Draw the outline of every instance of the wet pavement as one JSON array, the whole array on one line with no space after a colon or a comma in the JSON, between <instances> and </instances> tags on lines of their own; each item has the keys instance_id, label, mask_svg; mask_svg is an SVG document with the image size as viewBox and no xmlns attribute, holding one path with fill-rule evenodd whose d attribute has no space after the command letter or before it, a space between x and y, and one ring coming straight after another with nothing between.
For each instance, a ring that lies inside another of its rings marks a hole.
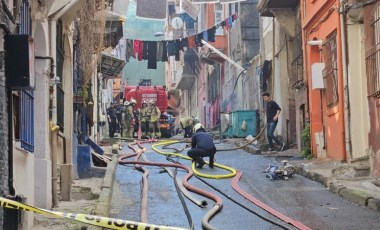
<instances>
[{"instance_id":1,"label":"wet pavement","mask_svg":"<svg viewBox=\"0 0 380 230\"><path fill-rule=\"evenodd\" d=\"M292 158L299 160L299 154L282 153L254 154L241 149L230 151L218 152L216 156L217 163L227 165L243 172L243 175L239 182L239 186L253 196L275 209L295 220L300 222L313 229L379 229L378 220L380 213L369 208L360 206L330 191L332 189L301 175L297 175L287 181L283 180L268 180L263 172L269 163L280 165L279 159L289 159L291 164L295 163L298 171L312 174L310 165L315 165L314 171L318 169L318 164L310 161L292 161ZM231 179L203 179L209 186L194 176L189 182L193 185L204 189L221 197L223 201L223 210L210 220L210 224L219 229L253 229L275 229L283 229L263 219L267 219L284 224L275 217L254 205L238 194L231 186ZM149 172L148 223L187 228L191 228L189 224L171 177L160 168L148 166ZM116 169L110 213L111 217L136 221L140 221L141 179L142 173L136 170L131 166L123 166L119 165ZM211 209L215 201L207 200L209 204L207 208L200 208L185 198L186 205L189 210L195 229L202 229L201 222L204 215ZM152 151L147 143L145 157L150 161L167 162L165 157ZM210 169L206 165L200 170L204 173L220 174L229 173L224 170L216 168ZM234 148L231 142L219 144L217 148ZM190 165L189 160L178 160L183 164ZM178 177L183 177L185 172L178 170ZM294 228L285 224L289 230ZM125 146L122 150L129 152ZM200 199L206 199L196 195Z\"/></svg>"}]
</instances>

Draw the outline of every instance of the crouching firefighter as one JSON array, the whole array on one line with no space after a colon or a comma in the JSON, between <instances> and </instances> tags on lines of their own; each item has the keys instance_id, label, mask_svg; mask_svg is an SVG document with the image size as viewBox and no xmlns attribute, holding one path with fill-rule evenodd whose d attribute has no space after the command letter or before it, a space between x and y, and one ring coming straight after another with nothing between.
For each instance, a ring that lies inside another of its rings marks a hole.
<instances>
[{"instance_id":1,"label":"crouching firefighter","mask_svg":"<svg viewBox=\"0 0 380 230\"><path fill-rule=\"evenodd\" d=\"M197 163L196 164L196 168L202 168L205 163L205 162L202 157L209 157L209 167L212 168L214 167L214 157L216 152L216 148L213 142L212 136L205 132L205 130L201 123L197 123L194 127L193 129L194 133L191 140L191 148L188 152L187 155L192 158L193 162Z\"/></svg>"}]
</instances>

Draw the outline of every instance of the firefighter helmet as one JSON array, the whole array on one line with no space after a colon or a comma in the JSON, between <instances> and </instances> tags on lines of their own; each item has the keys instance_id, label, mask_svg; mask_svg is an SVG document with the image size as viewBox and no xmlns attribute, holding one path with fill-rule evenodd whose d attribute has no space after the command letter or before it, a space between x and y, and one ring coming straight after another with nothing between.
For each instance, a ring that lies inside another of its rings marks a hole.
<instances>
[{"instance_id":1,"label":"firefighter helmet","mask_svg":"<svg viewBox=\"0 0 380 230\"><path fill-rule=\"evenodd\" d=\"M154 100L150 100L149 103L149 104L154 105L155 105L155 101Z\"/></svg>"},{"instance_id":2,"label":"firefighter helmet","mask_svg":"<svg viewBox=\"0 0 380 230\"><path fill-rule=\"evenodd\" d=\"M193 131L194 133L198 131L200 129L204 129L203 125L200 123L198 123L194 126Z\"/></svg>"},{"instance_id":3,"label":"firefighter helmet","mask_svg":"<svg viewBox=\"0 0 380 230\"><path fill-rule=\"evenodd\" d=\"M136 100L132 98L130 102L130 104L135 104L133 105L137 104Z\"/></svg>"},{"instance_id":4,"label":"firefighter helmet","mask_svg":"<svg viewBox=\"0 0 380 230\"><path fill-rule=\"evenodd\" d=\"M125 106L129 105L129 101L126 100L124 103Z\"/></svg>"}]
</instances>

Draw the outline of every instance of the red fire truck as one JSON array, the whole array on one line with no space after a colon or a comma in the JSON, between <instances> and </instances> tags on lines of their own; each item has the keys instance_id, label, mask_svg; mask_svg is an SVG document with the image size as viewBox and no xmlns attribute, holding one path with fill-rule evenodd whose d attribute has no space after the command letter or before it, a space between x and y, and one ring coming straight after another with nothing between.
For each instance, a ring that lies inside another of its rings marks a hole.
<instances>
[{"instance_id":1,"label":"red fire truck","mask_svg":"<svg viewBox=\"0 0 380 230\"><path fill-rule=\"evenodd\" d=\"M170 138L174 132L174 125L172 120L171 115L167 114L168 100L166 92L164 86L126 86L124 93L124 100L130 101L133 97L137 102L134 110L140 109L142 105L142 101L150 102L148 101L153 100L156 102L156 106L160 109L161 113L160 122L160 129L162 137ZM137 133L138 124L135 126L135 130Z\"/></svg>"}]
</instances>

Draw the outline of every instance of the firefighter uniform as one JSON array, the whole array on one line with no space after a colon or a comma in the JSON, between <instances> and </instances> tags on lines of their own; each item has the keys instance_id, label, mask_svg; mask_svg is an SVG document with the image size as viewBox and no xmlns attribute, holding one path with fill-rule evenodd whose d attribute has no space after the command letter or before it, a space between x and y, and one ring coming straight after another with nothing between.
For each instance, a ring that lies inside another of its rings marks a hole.
<instances>
[{"instance_id":1,"label":"firefighter uniform","mask_svg":"<svg viewBox=\"0 0 380 230\"><path fill-rule=\"evenodd\" d=\"M155 105L155 101L151 100L149 103L148 111L149 121L149 127L150 137L152 138L157 137L155 138L160 138L161 136L159 120L161 115L160 109Z\"/></svg>"},{"instance_id":2,"label":"firefighter uniform","mask_svg":"<svg viewBox=\"0 0 380 230\"><path fill-rule=\"evenodd\" d=\"M150 134L149 129L149 122L148 109L149 111L148 105L146 101L143 101L142 104L142 106L140 110L140 114L141 130L144 136L149 138Z\"/></svg>"},{"instance_id":3,"label":"firefighter uniform","mask_svg":"<svg viewBox=\"0 0 380 230\"><path fill-rule=\"evenodd\" d=\"M192 117L185 117L180 119L180 124L182 128L185 132L184 134L184 138L191 138L193 133L192 130L194 126L196 123L196 119L195 119Z\"/></svg>"},{"instance_id":4,"label":"firefighter uniform","mask_svg":"<svg viewBox=\"0 0 380 230\"><path fill-rule=\"evenodd\" d=\"M135 123L134 114L134 106L136 105L136 101L133 99L132 99L126 108L125 125L125 129L123 129L123 134L125 134L125 137L129 138L133 138L134 127Z\"/></svg>"}]
</instances>

